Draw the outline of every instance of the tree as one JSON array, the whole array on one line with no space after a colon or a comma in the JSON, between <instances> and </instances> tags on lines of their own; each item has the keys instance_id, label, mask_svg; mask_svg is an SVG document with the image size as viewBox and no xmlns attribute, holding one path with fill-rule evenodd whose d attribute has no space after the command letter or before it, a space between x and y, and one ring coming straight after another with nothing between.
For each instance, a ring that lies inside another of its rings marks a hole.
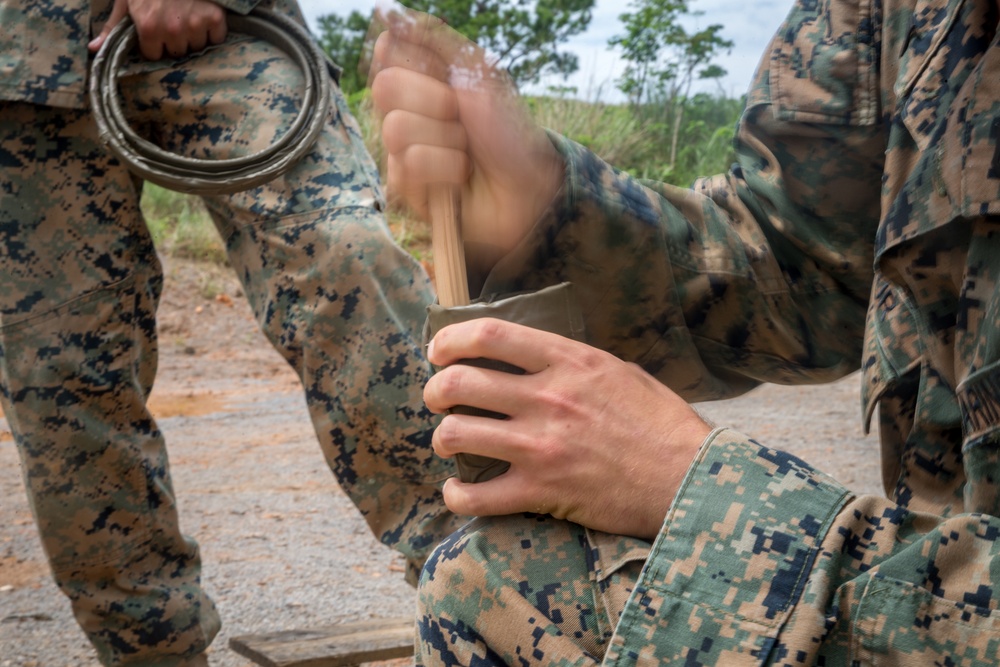
<instances>
[{"instance_id":1,"label":"tree","mask_svg":"<svg viewBox=\"0 0 1000 667\"><path fill-rule=\"evenodd\" d=\"M505 68L518 86L536 83L545 75L554 74L564 77L578 70L578 59L574 54L559 50L560 46L571 37L584 31L589 25L595 0L412 0L404 3L409 7L441 17L453 28L496 56L500 66ZM333 15L322 16L319 20L320 33L319 41L324 50L346 70L356 73L367 30L368 20L356 11L346 19ZM365 85L356 74L354 79L344 76L345 90L351 93L355 82Z\"/></svg>"},{"instance_id":2,"label":"tree","mask_svg":"<svg viewBox=\"0 0 1000 667\"><path fill-rule=\"evenodd\" d=\"M723 25L715 24L691 33L681 24L682 18L702 16L703 12L690 10L688 0L633 0L629 6L635 10L619 15L626 33L609 39L610 46L621 47L623 59L627 64L618 84L620 90L629 98L635 109L645 115L669 124L671 137L669 158L671 167L675 164L680 131L686 104L693 82L697 79L721 78L727 71L711 62L721 51L732 49L733 41L722 38Z\"/></svg>"},{"instance_id":3,"label":"tree","mask_svg":"<svg viewBox=\"0 0 1000 667\"><path fill-rule=\"evenodd\" d=\"M318 40L320 46L343 70L340 83L341 89L349 94L365 88L366 82L359 71L359 62L363 52L370 19L357 11L352 11L346 19L334 14L321 15L318 20L320 34Z\"/></svg>"}]
</instances>

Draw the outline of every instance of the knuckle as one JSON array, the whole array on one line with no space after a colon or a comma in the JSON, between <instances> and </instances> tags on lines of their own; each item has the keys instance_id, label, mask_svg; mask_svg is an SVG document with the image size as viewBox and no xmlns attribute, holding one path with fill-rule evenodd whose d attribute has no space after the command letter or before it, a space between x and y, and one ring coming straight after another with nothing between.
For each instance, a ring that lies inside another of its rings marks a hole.
<instances>
[{"instance_id":1,"label":"knuckle","mask_svg":"<svg viewBox=\"0 0 1000 667\"><path fill-rule=\"evenodd\" d=\"M425 145L412 145L404 145L398 153L406 173L407 178L415 182L422 182L425 180L426 168L431 157L427 155L428 151Z\"/></svg>"},{"instance_id":2,"label":"knuckle","mask_svg":"<svg viewBox=\"0 0 1000 667\"><path fill-rule=\"evenodd\" d=\"M563 440L557 436L552 435L548 435L537 440L534 449L535 462L539 473L558 467L565 459L566 449Z\"/></svg>"},{"instance_id":3,"label":"knuckle","mask_svg":"<svg viewBox=\"0 0 1000 667\"><path fill-rule=\"evenodd\" d=\"M388 106L391 102L392 84L392 73L391 69L383 69L378 72L371 81L371 92L373 101L377 110L385 114Z\"/></svg>"},{"instance_id":4,"label":"knuckle","mask_svg":"<svg viewBox=\"0 0 1000 667\"><path fill-rule=\"evenodd\" d=\"M211 15L205 16L192 16L188 17L183 26L184 33L191 35L199 33L206 33L213 25L215 21L215 17Z\"/></svg>"},{"instance_id":5,"label":"knuckle","mask_svg":"<svg viewBox=\"0 0 1000 667\"><path fill-rule=\"evenodd\" d=\"M166 20L164 22L162 29L165 34L170 38L176 38L185 32L187 23L180 15L172 15Z\"/></svg>"},{"instance_id":6,"label":"knuckle","mask_svg":"<svg viewBox=\"0 0 1000 667\"><path fill-rule=\"evenodd\" d=\"M454 405L458 402L458 397L462 396L465 386L462 370L462 366L444 368L438 375L438 389L439 395L450 407Z\"/></svg>"},{"instance_id":7,"label":"knuckle","mask_svg":"<svg viewBox=\"0 0 1000 667\"><path fill-rule=\"evenodd\" d=\"M405 191L405 182L401 176L401 166L396 156L390 153L387 157L386 164L386 180L387 188L393 196L402 195Z\"/></svg>"},{"instance_id":8,"label":"knuckle","mask_svg":"<svg viewBox=\"0 0 1000 667\"><path fill-rule=\"evenodd\" d=\"M460 495L456 494L455 500L456 506L459 510L459 513L470 516L490 516L491 512L487 509L486 505L475 492L465 492Z\"/></svg>"},{"instance_id":9,"label":"knuckle","mask_svg":"<svg viewBox=\"0 0 1000 667\"><path fill-rule=\"evenodd\" d=\"M475 325L471 332L470 339L474 349L480 350L489 349L502 342L505 337L505 323L500 320L489 318L485 318L475 321Z\"/></svg>"},{"instance_id":10,"label":"knuckle","mask_svg":"<svg viewBox=\"0 0 1000 667\"><path fill-rule=\"evenodd\" d=\"M432 441L435 451L439 455L447 458L452 456L459 450L460 436L460 430L455 420L450 416L446 416L440 423L436 429L433 436Z\"/></svg>"},{"instance_id":11,"label":"knuckle","mask_svg":"<svg viewBox=\"0 0 1000 667\"><path fill-rule=\"evenodd\" d=\"M385 114L382 124L382 137L386 150L391 154L397 154L405 150L408 145L407 118L406 112L396 109L389 109Z\"/></svg>"},{"instance_id":12,"label":"knuckle","mask_svg":"<svg viewBox=\"0 0 1000 667\"><path fill-rule=\"evenodd\" d=\"M438 413L443 412L448 407L441 398L440 383L441 373L431 377L425 385L423 392L423 399L428 408L433 412Z\"/></svg>"},{"instance_id":13,"label":"knuckle","mask_svg":"<svg viewBox=\"0 0 1000 667\"><path fill-rule=\"evenodd\" d=\"M585 369L592 370L600 367L605 360L605 353L595 347L585 346L581 349L575 350L573 358L576 364Z\"/></svg>"},{"instance_id":14,"label":"knuckle","mask_svg":"<svg viewBox=\"0 0 1000 667\"><path fill-rule=\"evenodd\" d=\"M379 34L375 41L372 54L374 64L384 62L391 53L392 43L392 37L388 31Z\"/></svg>"},{"instance_id":15,"label":"knuckle","mask_svg":"<svg viewBox=\"0 0 1000 667\"><path fill-rule=\"evenodd\" d=\"M564 502L558 502L548 508L548 514L559 520L566 520L569 518L571 511L569 504Z\"/></svg>"},{"instance_id":16,"label":"knuckle","mask_svg":"<svg viewBox=\"0 0 1000 667\"><path fill-rule=\"evenodd\" d=\"M140 16L134 16L133 20L137 35L141 43L154 38L156 35L156 25Z\"/></svg>"},{"instance_id":17,"label":"knuckle","mask_svg":"<svg viewBox=\"0 0 1000 667\"><path fill-rule=\"evenodd\" d=\"M575 419L580 412L579 402L574 392L569 389L552 388L542 393L539 398L546 408L550 418L550 423L554 424L566 422Z\"/></svg>"}]
</instances>

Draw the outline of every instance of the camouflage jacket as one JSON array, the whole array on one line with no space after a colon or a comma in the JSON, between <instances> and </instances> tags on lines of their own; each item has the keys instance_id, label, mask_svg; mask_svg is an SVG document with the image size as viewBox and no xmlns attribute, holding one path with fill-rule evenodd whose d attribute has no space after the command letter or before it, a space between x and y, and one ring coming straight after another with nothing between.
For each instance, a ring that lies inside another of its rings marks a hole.
<instances>
[{"instance_id":1,"label":"camouflage jacket","mask_svg":"<svg viewBox=\"0 0 1000 667\"><path fill-rule=\"evenodd\" d=\"M572 280L580 292L591 342L641 365L691 401L729 396L763 382L822 383L862 367L866 423L877 406L886 497L859 497L807 463L731 430L717 429L703 446L676 497L611 642L604 664L901 664L996 665L1000 655L1000 249L1000 6L993 0L798 0L761 62L736 139L738 164L726 175L700 180L689 190L631 179L569 141L554 138L567 163L566 187L552 213L488 276L486 292L510 292Z\"/></svg>"},{"instance_id":2,"label":"camouflage jacket","mask_svg":"<svg viewBox=\"0 0 1000 667\"><path fill-rule=\"evenodd\" d=\"M99 33L111 11L113 0L0 0L0 100L12 100L59 107L82 108L86 106L88 69L92 56L86 46ZM293 0L212 0L231 11L246 14L259 5L283 12L304 23L297 3ZM138 66L152 66L145 63Z\"/></svg>"}]
</instances>

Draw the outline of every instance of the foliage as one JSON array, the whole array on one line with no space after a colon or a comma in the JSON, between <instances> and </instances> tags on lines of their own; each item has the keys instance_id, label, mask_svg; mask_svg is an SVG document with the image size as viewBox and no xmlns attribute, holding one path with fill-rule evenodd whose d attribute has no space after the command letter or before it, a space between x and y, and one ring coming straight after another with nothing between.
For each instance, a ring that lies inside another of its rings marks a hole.
<instances>
[{"instance_id":1,"label":"foliage","mask_svg":"<svg viewBox=\"0 0 1000 667\"><path fill-rule=\"evenodd\" d=\"M561 134L591 150L608 162L617 166L625 164L641 153L652 140L652 136L642 127L637 118L628 107L600 102L587 102L564 96L527 97L528 110L539 125Z\"/></svg>"},{"instance_id":2,"label":"foliage","mask_svg":"<svg viewBox=\"0 0 1000 667\"><path fill-rule=\"evenodd\" d=\"M721 173L727 170L736 159L732 144L737 122L744 106L744 100L717 95L699 94L684 100L686 111L677 134L677 149L674 155L669 154L676 135L670 124L642 122L651 140L639 152L632 154L622 167L636 177L661 181L684 187L690 186L696 178Z\"/></svg>"},{"instance_id":3,"label":"foliage","mask_svg":"<svg viewBox=\"0 0 1000 667\"><path fill-rule=\"evenodd\" d=\"M725 70L711 63L712 59L724 50L732 49L733 43L721 36L722 25L716 23L691 33L682 23L685 18L702 16L704 12L690 10L689 0L632 0L629 6L635 10L619 16L626 33L610 38L608 45L621 48L626 67L618 86L634 104L648 102L659 93L667 91L670 97L686 94L695 78L718 78L725 75Z\"/></svg>"},{"instance_id":4,"label":"foliage","mask_svg":"<svg viewBox=\"0 0 1000 667\"><path fill-rule=\"evenodd\" d=\"M410 0L404 3L410 8L439 16L453 28L481 46L496 57L499 64L506 69L517 86L536 83L544 76L552 74L566 76L579 69L576 55L560 49L560 45L589 26L595 0L519 0L512 2L501 0ZM319 44L344 70L342 88L349 93L359 90L366 83L358 71L358 64L362 54L368 29L368 19L355 10L347 18L332 14L319 17Z\"/></svg>"},{"instance_id":5,"label":"foliage","mask_svg":"<svg viewBox=\"0 0 1000 667\"><path fill-rule=\"evenodd\" d=\"M711 61L722 52L732 48L733 42L720 36L723 26L716 24L691 32L683 24L685 18L702 16L703 12L691 11L688 0L633 0L629 5L635 10L620 15L625 32L612 38L608 44L621 48L626 67L618 87L629 99L637 113L647 123L669 125L670 135L668 165L672 168L677 159L680 137L691 87L696 79L717 79L725 75L725 70Z\"/></svg>"},{"instance_id":6,"label":"foliage","mask_svg":"<svg viewBox=\"0 0 1000 667\"><path fill-rule=\"evenodd\" d=\"M684 101L687 110L680 132L680 145L675 159L669 159L669 149L673 136L672 128L667 124L647 122L648 113L631 105L613 105L549 97L531 98L528 102L531 113L540 124L585 146L611 164L637 177L688 187L696 178L725 172L736 161L732 143L737 121L744 107L744 100L705 94L698 94Z\"/></svg>"},{"instance_id":7,"label":"foliage","mask_svg":"<svg viewBox=\"0 0 1000 667\"><path fill-rule=\"evenodd\" d=\"M215 229L207 210L201 200L193 196L176 193L147 182L143 187L141 207L154 242L159 250L177 256L221 264L227 261L224 247Z\"/></svg>"},{"instance_id":8,"label":"foliage","mask_svg":"<svg viewBox=\"0 0 1000 667\"><path fill-rule=\"evenodd\" d=\"M345 18L335 14L329 14L318 17L319 33L317 40L320 46L335 63L342 68L340 87L347 95L362 89L367 85L366 74L359 72L359 64L364 48L370 20L366 16L355 10Z\"/></svg>"}]
</instances>

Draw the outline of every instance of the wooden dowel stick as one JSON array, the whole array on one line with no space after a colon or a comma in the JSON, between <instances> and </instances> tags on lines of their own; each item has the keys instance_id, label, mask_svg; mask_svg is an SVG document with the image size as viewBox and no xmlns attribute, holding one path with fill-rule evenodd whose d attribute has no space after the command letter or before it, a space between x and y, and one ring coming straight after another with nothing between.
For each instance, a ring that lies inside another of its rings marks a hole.
<instances>
[{"instance_id":1,"label":"wooden dowel stick","mask_svg":"<svg viewBox=\"0 0 1000 667\"><path fill-rule=\"evenodd\" d=\"M450 307L468 305L470 301L464 251L464 247L462 243L460 223L458 219L458 192L450 186L441 185L432 187L429 194L429 203L432 225L432 244L438 299L441 306Z\"/></svg>"}]
</instances>

